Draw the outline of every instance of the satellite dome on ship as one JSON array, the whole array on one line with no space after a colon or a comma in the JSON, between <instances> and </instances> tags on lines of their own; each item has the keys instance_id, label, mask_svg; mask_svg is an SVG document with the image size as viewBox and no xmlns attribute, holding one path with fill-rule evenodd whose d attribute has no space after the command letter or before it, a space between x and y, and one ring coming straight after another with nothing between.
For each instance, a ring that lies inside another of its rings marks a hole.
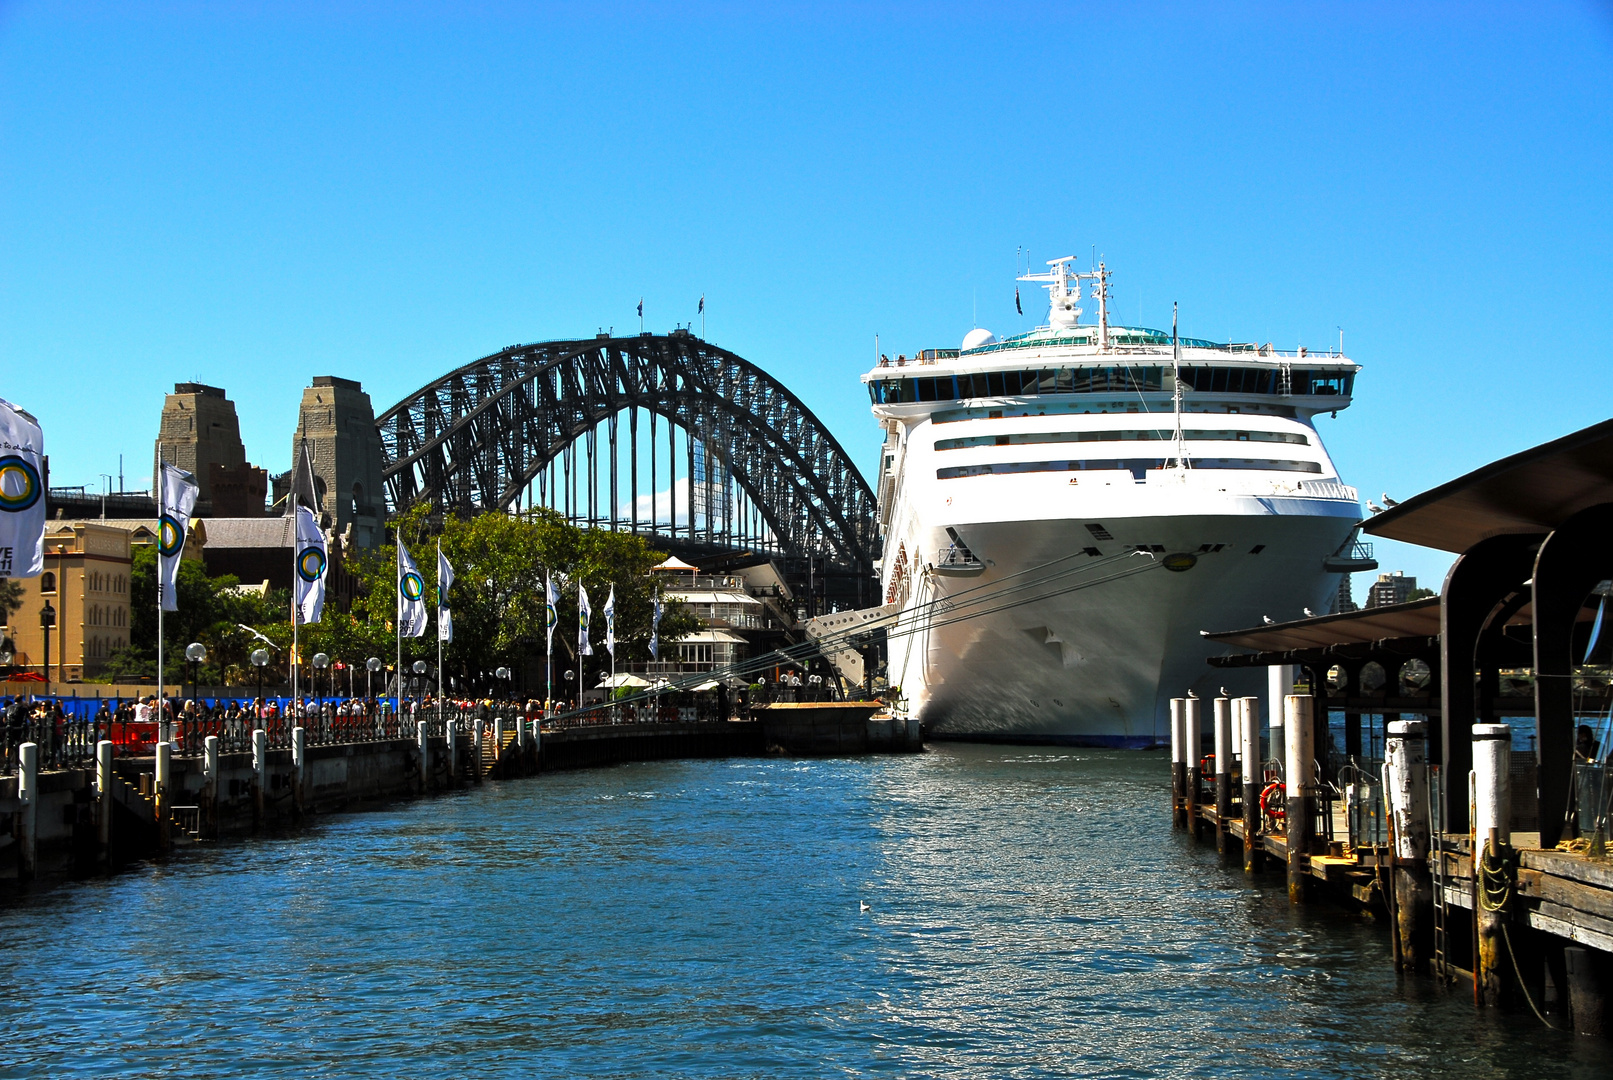
<instances>
[{"instance_id":1,"label":"satellite dome on ship","mask_svg":"<svg viewBox=\"0 0 1613 1080\"><path fill-rule=\"evenodd\" d=\"M982 328L975 328L966 335L961 344L960 351L966 351L997 343L998 339L994 333Z\"/></svg>"}]
</instances>

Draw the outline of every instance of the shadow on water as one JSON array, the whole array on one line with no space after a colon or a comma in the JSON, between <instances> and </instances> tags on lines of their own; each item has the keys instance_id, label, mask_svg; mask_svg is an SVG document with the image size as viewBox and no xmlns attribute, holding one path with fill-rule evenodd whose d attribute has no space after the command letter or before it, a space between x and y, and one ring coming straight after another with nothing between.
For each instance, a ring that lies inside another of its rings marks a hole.
<instances>
[{"instance_id":1,"label":"shadow on water","mask_svg":"<svg viewBox=\"0 0 1613 1080\"><path fill-rule=\"evenodd\" d=\"M306 831L230 845L118 876L39 891L0 913L13 980L0 1076L419 1074L498 1076L1228 1076L1280 1070L1285 1076L1516 1077L1604 1075L1605 1048L1542 1030L1532 1017L1480 1017L1463 995L1391 973L1384 927L1339 911L1290 908L1279 874L1251 880L1168 828L1165 763L1157 754L949 745L913 757L659 762L547 776L320 822Z\"/></svg>"}]
</instances>

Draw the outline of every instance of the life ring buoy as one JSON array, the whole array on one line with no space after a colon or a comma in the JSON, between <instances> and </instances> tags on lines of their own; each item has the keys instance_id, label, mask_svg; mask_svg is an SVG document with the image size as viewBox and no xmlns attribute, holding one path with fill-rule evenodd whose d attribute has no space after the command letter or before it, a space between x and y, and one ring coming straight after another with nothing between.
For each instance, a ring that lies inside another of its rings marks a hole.
<instances>
[{"instance_id":1,"label":"life ring buoy","mask_svg":"<svg viewBox=\"0 0 1613 1080\"><path fill-rule=\"evenodd\" d=\"M1259 803L1262 815L1277 821L1286 821L1286 785L1281 781L1274 781L1266 786L1261 792ZM1272 805L1271 798L1274 794L1280 796L1276 805Z\"/></svg>"},{"instance_id":2,"label":"life ring buoy","mask_svg":"<svg viewBox=\"0 0 1613 1080\"><path fill-rule=\"evenodd\" d=\"M1215 770L1215 753L1210 753L1201 758L1199 765L1200 776L1209 777L1216 775Z\"/></svg>"}]
</instances>

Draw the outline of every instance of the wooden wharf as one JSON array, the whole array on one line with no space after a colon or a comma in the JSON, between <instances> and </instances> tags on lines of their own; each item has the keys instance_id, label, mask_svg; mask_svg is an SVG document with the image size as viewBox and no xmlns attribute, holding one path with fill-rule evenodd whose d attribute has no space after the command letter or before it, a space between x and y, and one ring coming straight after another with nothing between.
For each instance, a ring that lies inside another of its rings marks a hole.
<instances>
[{"instance_id":1,"label":"wooden wharf","mask_svg":"<svg viewBox=\"0 0 1613 1080\"><path fill-rule=\"evenodd\" d=\"M1497 461L1378 513L1360 524L1364 533L1437 548L1458 556L1436 598L1204 635L1229 651L1208 661L1219 668L1265 667L1269 673L1264 732L1259 698L1216 699L1213 740L1197 730L1202 703L1188 697L1172 707L1172 821L1230 856L1241 848L1247 871L1283 868L1293 903L1335 902L1387 919L1396 967L1469 986L1476 1005L1531 1011L1549 1025L1592 1037L1613 1033L1604 999L1613 991L1613 865L1607 849L1613 822L1613 652L1610 582L1613 577L1613 420ZM1342 745L1334 740L1333 716L1343 716Z\"/></svg>"}]
</instances>

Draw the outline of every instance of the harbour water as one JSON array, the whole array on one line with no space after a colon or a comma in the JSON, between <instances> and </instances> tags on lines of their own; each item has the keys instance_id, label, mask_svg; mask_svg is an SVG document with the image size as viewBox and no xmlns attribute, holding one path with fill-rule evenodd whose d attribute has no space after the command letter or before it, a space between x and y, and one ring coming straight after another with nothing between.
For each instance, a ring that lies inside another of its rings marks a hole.
<instances>
[{"instance_id":1,"label":"harbour water","mask_svg":"<svg viewBox=\"0 0 1613 1080\"><path fill-rule=\"evenodd\" d=\"M1168 827L1168 762L1159 754L946 745L912 756L825 760L780 758L658 762L556 774L324 820L295 834L228 842L106 878L46 886L3 898L0 934L11 984L0 1020L0 1076L419 1076L804 1077L1229 1076L1279 1070L1286 1076L1604 1076L1605 1047L1543 1030L1531 1016L1481 1021L1465 993L1393 975L1383 928L1313 907L1290 908L1279 874L1251 881Z\"/></svg>"}]
</instances>

